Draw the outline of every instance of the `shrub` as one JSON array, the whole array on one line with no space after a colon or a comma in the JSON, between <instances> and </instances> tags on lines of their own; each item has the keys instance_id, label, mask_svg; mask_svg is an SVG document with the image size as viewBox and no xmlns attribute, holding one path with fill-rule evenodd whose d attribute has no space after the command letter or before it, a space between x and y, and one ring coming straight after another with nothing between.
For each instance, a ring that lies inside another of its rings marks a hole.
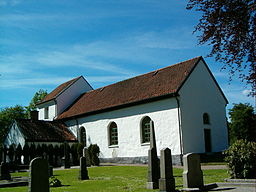
<instances>
[{"instance_id":1,"label":"shrub","mask_svg":"<svg viewBox=\"0 0 256 192\"><path fill-rule=\"evenodd\" d=\"M29 145L26 143L23 148L22 153L22 154L24 157L24 164L27 165L29 164L29 151L30 153Z\"/></svg>"},{"instance_id":2,"label":"shrub","mask_svg":"<svg viewBox=\"0 0 256 192\"><path fill-rule=\"evenodd\" d=\"M62 184L60 180L53 176L52 175L49 179L49 183L50 187L58 187L62 186Z\"/></svg>"},{"instance_id":3,"label":"shrub","mask_svg":"<svg viewBox=\"0 0 256 192\"><path fill-rule=\"evenodd\" d=\"M22 148L20 144L19 144L16 149L15 161L18 165L22 163L21 162Z\"/></svg>"},{"instance_id":4,"label":"shrub","mask_svg":"<svg viewBox=\"0 0 256 192\"><path fill-rule=\"evenodd\" d=\"M47 149L48 153L48 157L49 159L48 158L49 165L53 165L54 164L53 155L54 155L53 146L51 143L50 146L49 144Z\"/></svg>"},{"instance_id":5,"label":"shrub","mask_svg":"<svg viewBox=\"0 0 256 192\"><path fill-rule=\"evenodd\" d=\"M233 144L223 153L226 155L225 160L228 164L229 172L231 176L231 178L244 179L256 178L256 143L254 142L249 142L245 140L238 140Z\"/></svg>"},{"instance_id":6,"label":"shrub","mask_svg":"<svg viewBox=\"0 0 256 192\"><path fill-rule=\"evenodd\" d=\"M30 150L30 160L34 159L37 155L36 154L36 148L34 143L32 143L29 150Z\"/></svg>"},{"instance_id":7,"label":"shrub","mask_svg":"<svg viewBox=\"0 0 256 192\"><path fill-rule=\"evenodd\" d=\"M78 155L77 150L78 144L73 144L71 147L71 152L73 161L73 165L79 165Z\"/></svg>"},{"instance_id":8,"label":"shrub","mask_svg":"<svg viewBox=\"0 0 256 192\"><path fill-rule=\"evenodd\" d=\"M11 145L8 150L8 155L11 163L12 161L13 163L14 151L14 147L15 146Z\"/></svg>"},{"instance_id":9,"label":"shrub","mask_svg":"<svg viewBox=\"0 0 256 192\"><path fill-rule=\"evenodd\" d=\"M91 166L92 165L99 166L100 163L99 158L100 149L97 144L91 144L88 149L89 157Z\"/></svg>"}]
</instances>

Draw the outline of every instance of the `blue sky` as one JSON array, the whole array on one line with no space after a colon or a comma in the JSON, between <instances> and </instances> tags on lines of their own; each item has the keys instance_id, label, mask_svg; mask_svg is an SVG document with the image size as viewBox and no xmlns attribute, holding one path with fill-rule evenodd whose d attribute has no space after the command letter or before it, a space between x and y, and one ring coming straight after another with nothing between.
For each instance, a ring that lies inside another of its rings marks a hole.
<instances>
[{"instance_id":1,"label":"blue sky","mask_svg":"<svg viewBox=\"0 0 256 192\"><path fill-rule=\"evenodd\" d=\"M222 63L216 63L213 58L206 57L210 50L209 46L198 46L196 34L191 34L201 15L194 11L189 11L185 9L187 1L183 0L95 0L91 1L85 0L0 0L0 92L0 108L11 106L19 104L24 106L28 105L35 92L41 89L51 91L60 84L75 77L83 75L94 88L100 87L186 60L198 56L203 56L224 92L229 102L228 108L232 107L232 103L246 102L255 105L253 98L247 97L248 88L235 77L229 83L228 76L228 71L220 71Z\"/></svg>"}]
</instances>

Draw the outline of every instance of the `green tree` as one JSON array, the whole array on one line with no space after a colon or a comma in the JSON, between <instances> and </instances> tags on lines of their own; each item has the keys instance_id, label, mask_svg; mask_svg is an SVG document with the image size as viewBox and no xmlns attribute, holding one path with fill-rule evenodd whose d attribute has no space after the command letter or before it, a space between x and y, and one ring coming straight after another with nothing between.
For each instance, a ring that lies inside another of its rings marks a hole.
<instances>
[{"instance_id":1,"label":"green tree","mask_svg":"<svg viewBox=\"0 0 256 192\"><path fill-rule=\"evenodd\" d=\"M234 104L233 108L229 110L230 121L229 126L229 130L230 142L233 143L237 140L242 139L250 141L256 141L256 126L255 128L256 120L254 110L252 106L248 104L244 104L240 103L238 104Z\"/></svg>"},{"instance_id":2,"label":"green tree","mask_svg":"<svg viewBox=\"0 0 256 192\"><path fill-rule=\"evenodd\" d=\"M255 44L256 40L256 4L255 0L189 0L187 7L188 10L195 8L195 10L203 13L196 27L194 32L198 32L201 34L198 36L199 44L208 44L213 46L209 56L215 56L216 61L219 61L224 63L223 69L229 68L230 76L231 78L237 71L242 81L245 81L252 86L251 95L255 95L256 85L256 48Z\"/></svg>"},{"instance_id":3,"label":"green tree","mask_svg":"<svg viewBox=\"0 0 256 192\"><path fill-rule=\"evenodd\" d=\"M29 116L30 111L36 110L36 104L43 100L47 94L47 91L42 89L40 89L40 90L36 92L29 104L26 108L28 114Z\"/></svg>"},{"instance_id":4,"label":"green tree","mask_svg":"<svg viewBox=\"0 0 256 192\"><path fill-rule=\"evenodd\" d=\"M4 136L7 134L8 129L10 125L14 119L22 119L27 118L27 116L26 111L24 107L20 105L17 105L13 107L8 107L1 109L0 110L0 141L2 144Z\"/></svg>"}]
</instances>

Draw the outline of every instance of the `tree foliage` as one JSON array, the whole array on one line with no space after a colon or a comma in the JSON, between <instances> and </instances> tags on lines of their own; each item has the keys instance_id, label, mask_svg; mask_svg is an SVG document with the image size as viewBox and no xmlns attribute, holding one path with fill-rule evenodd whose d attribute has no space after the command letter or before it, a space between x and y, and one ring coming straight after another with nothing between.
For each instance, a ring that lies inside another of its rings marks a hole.
<instances>
[{"instance_id":1,"label":"tree foliage","mask_svg":"<svg viewBox=\"0 0 256 192\"><path fill-rule=\"evenodd\" d=\"M0 140L2 143L2 140L6 134L10 125L14 119L22 119L27 118L27 116L26 111L24 107L19 105L17 105L13 107L8 107L1 109L0 110Z\"/></svg>"},{"instance_id":2,"label":"tree foliage","mask_svg":"<svg viewBox=\"0 0 256 192\"><path fill-rule=\"evenodd\" d=\"M30 111L36 110L36 104L40 102L42 100L43 100L46 95L47 95L47 91L42 89L40 89L40 90L36 92L29 104L26 108L28 115Z\"/></svg>"},{"instance_id":3,"label":"tree foliage","mask_svg":"<svg viewBox=\"0 0 256 192\"><path fill-rule=\"evenodd\" d=\"M189 0L187 7L187 9L191 9L195 8L196 11L202 12L202 16L197 25L194 32L200 32L199 39L199 44L209 44L213 46L209 56L215 56L216 61L224 62L223 70L224 69L228 68L231 76L238 72L241 79L252 86L252 90L251 94L255 96L256 82L256 8L256 4L255 0Z\"/></svg>"},{"instance_id":4,"label":"tree foliage","mask_svg":"<svg viewBox=\"0 0 256 192\"><path fill-rule=\"evenodd\" d=\"M251 106L252 105L239 103L240 104L234 104L233 108L229 110L229 114L231 122L230 122L229 126L229 130L231 143L232 143L237 140L242 139L250 141L255 141L256 143L256 126L255 128L256 123L256 119L253 107Z\"/></svg>"}]
</instances>

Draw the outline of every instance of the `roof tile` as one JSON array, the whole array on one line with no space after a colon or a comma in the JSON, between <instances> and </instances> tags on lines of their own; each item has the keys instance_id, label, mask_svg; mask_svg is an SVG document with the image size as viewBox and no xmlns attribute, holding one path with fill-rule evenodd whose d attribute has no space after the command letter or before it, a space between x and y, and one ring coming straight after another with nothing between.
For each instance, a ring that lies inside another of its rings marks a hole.
<instances>
[{"instance_id":1,"label":"roof tile","mask_svg":"<svg viewBox=\"0 0 256 192\"><path fill-rule=\"evenodd\" d=\"M196 58L173 65L164 68L142 75L113 84L94 90L87 92L82 95L64 112L56 119L70 118L79 115L83 115L88 113L97 112L119 106L121 106L159 97L176 93L187 77L190 73L193 68L198 62L202 57L196 57Z\"/></svg>"}]
</instances>

